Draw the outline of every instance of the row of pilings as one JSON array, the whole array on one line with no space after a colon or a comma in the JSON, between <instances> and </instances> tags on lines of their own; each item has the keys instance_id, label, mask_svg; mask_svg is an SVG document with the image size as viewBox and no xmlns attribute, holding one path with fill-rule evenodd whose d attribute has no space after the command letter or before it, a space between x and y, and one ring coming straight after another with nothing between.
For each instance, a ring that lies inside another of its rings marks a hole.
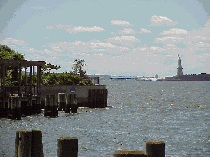
<instances>
[{"instance_id":1,"label":"row of pilings","mask_svg":"<svg viewBox=\"0 0 210 157\"><path fill-rule=\"evenodd\" d=\"M31 101L29 98L23 98L16 95L17 96L11 95L13 96L9 96L8 101L6 101L4 105L0 104L0 118L5 118L21 120L21 117L28 116L41 113L41 98L39 97L32 97ZM77 107L78 109L77 100L77 95L74 93L58 93L58 100L56 103L55 99L55 95L46 95L45 98L44 112L44 116L55 117L59 116L58 115L58 111L65 111L65 113L77 113ZM107 107L107 102L108 90L106 89L91 89L88 91L87 104L86 106L92 108L103 108Z\"/></svg>"},{"instance_id":2,"label":"row of pilings","mask_svg":"<svg viewBox=\"0 0 210 157\"><path fill-rule=\"evenodd\" d=\"M23 117L41 113L40 97L33 97L32 100L30 100L27 98L23 99L16 95L11 95L8 97L8 101L6 101L4 105L2 104L0 104L0 118L1 118L15 119L20 120L22 116Z\"/></svg>"},{"instance_id":3,"label":"row of pilings","mask_svg":"<svg viewBox=\"0 0 210 157\"><path fill-rule=\"evenodd\" d=\"M78 109L77 102L77 95L73 93L69 94L63 93L58 93L58 103L55 102L55 95L46 95L45 100L45 105L44 116L57 117L58 115L58 111L65 111L65 113L70 113L70 110L73 113L77 113L77 107Z\"/></svg>"},{"instance_id":4,"label":"row of pilings","mask_svg":"<svg viewBox=\"0 0 210 157\"><path fill-rule=\"evenodd\" d=\"M14 157L44 157L42 139L42 135L41 130L37 130L33 129L31 130L20 130L16 131L15 148L15 153ZM141 150L117 150L113 153L113 157L165 157L165 143L162 141L147 141L146 144L146 152L145 152ZM57 157L77 157L78 155L78 138L74 137L66 136L61 136L57 138Z\"/></svg>"}]
</instances>

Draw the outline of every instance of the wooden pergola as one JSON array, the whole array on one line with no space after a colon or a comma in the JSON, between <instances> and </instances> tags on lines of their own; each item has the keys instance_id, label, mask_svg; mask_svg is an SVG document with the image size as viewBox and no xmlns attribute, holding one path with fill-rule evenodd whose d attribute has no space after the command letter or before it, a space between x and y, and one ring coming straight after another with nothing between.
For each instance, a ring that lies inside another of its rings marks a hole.
<instances>
[{"instance_id":1,"label":"wooden pergola","mask_svg":"<svg viewBox=\"0 0 210 157\"><path fill-rule=\"evenodd\" d=\"M44 61L34 61L20 60L4 59L0 59L0 72L1 84L1 88L2 102L4 106L7 95L6 97L6 92L5 88L6 88L5 80L5 76L7 67L18 67L18 87L18 96L21 97L21 75L22 67L26 68L25 69L25 85L22 86L26 86L27 84L27 75L26 71L27 67L30 67L29 76L30 74L29 92L28 98L29 97L31 101L33 96L32 87L35 87L34 77L35 75L35 71L34 67L37 67L37 81L36 83L37 97L40 97L41 76L41 67L47 63ZM35 90L35 88L33 89ZM35 91L33 92L35 93Z\"/></svg>"}]
</instances>

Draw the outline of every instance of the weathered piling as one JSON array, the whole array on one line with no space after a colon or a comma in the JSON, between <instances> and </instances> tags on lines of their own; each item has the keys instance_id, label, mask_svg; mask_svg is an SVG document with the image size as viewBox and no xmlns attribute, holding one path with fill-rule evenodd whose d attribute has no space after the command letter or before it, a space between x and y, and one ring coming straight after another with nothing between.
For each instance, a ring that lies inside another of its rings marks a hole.
<instances>
[{"instance_id":1,"label":"weathered piling","mask_svg":"<svg viewBox=\"0 0 210 157\"><path fill-rule=\"evenodd\" d=\"M77 157L78 153L78 139L75 137L64 136L60 136L57 140L57 157Z\"/></svg>"},{"instance_id":2,"label":"weathered piling","mask_svg":"<svg viewBox=\"0 0 210 157\"><path fill-rule=\"evenodd\" d=\"M165 145L164 141L157 141L151 140L153 141L147 141L146 144L146 149L147 157L165 157Z\"/></svg>"},{"instance_id":3,"label":"weathered piling","mask_svg":"<svg viewBox=\"0 0 210 157\"><path fill-rule=\"evenodd\" d=\"M18 157L18 153L19 139L19 134L21 131L22 130L17 130L16 133L15 146L15 152L14 157Z\"/></svg>"},{"instance_id":4,"label":"weathered piling","mask_svg":"<svg viewBox=\"0 0 210 157\"><path fill-rule=\"evenodd\" d=\"M34 97L32 100L32 114L38 113L37 112L36 103L36 99Z\"/></svg>"},{"instance_id":5,"label":"weathered piling","mask_svg":"<svg viewBox=\"0 0 210 157\"><path fill-rule=\"evenodd\" d=\"M50 116L51 115L50 102L50 95L46 95L45 98L45 105L44 112L44 116Z\"/></svg>"},{"instance_id":6,"label":"weathered piling","mask_svg":"<svg viewBox=\"0 0 210 157\"><path fill-rule=\"evenodd\" d=\"M23 100L22 102L21 100L21 108L22 110L21 111L23 116L30 116L32 113L32 106L31 102L27 100Z\"/></svg>"},{"instance_id":7,"label":"weathered piling","mask_svg":"<svg viewBox=\"0 0 210 157\"><path fill-rule=\"evenodd\" d=\"M77 104L77 95L73 93L69 94L67 94L66 99L66 108L65 112L68 113L70 113L70 108L72 113L77 113L77 107L78 109Z\"/></svg>"},{"instance_id":8,"label":"weathered piling","mask_svg":"<svg viewBox=\"0 0 210 157\"><path fill-rule=\"evenodd\" d=\"M58 93L58 111L63 111L61 110L65 111L66 105L66 94L64 93Z\"/></svg>"},{"instance_id":9,"label":"weathered piling","mask_svg":"<svg viewBox=\"0 0 210 157\"><path fill-rule=\"evenodd\" d=\"M41 113L41 99L38 95L36 98L36 107L37 111L36 109L37 113Z\"/></svg>"},{"instance_id":10,"label":"weathered piling","mask_svg":"<svg viewBox=\"0 0 210 157\"><path fill-rule=\"evenodd\" d=\"M31 157L31 149L32 135L32 131L24 130L19 130L19 135L18 139L19 138L17 154L18 154L18 157Z\"/></svg>"},{"instance_id":11,"label":"weathered piling","mask_svg":"<svg viewBox=\"0 0 210 157\"><path fill-rule=\"evenodd\" d=\"M32 98L32 114L42 113L41 112L41 106L40 101L40 97L38 97L36 96Z\"/></svg>"},{"instance_id":12,"label":"weathered piling","mask_svg":"<svg viewBox=\"0 0 210 157\"><path fill-rule=\"evenodd\" d=\"M43 150L42 138L42 134L41 130L37 129L32 129L31 132L32 130L32 134L31 149L31 157L44 157Z\"/></svg>"},{"instance_id":13,"label":"weathered piling","mask_svg":"<svg viewBox=\"0 0 210 157\"><path fill-rule=\"evenodd\" d=\"M77 104L77 95L75 94L70 94L71 98L71 106L70 104L71 108L71 112L73 113L77 113L77 107L78 109Z\"/></svg>"},{"instance_id":14,"label":"weathered piling","mask_svg":"<svg viewBox=\"0 0 210 157\"><path fill-rule=\"evenodd\" d=\"M8 102L4 102L0 100L0 118L7 118L8 116ZM0 99L1 99L1 98L0 97Z\"/></svg>"},{"instance_id":15,"label":"weathered piling","mask_svg":"<svg viewBox=\"0 0 210 157\"><path fill-rule=\"evenodd\" d=\"M113 155L113 157L147 157L146 153L144 151L138 150L116 150Z\"/></svg>"},{"instance_id":16,"label":"weathered piling","mask_svg":"<svg viewBox=\"0 0 210 157\"><path fill-rule=\"evenodd\" d=\"M45 107L44 116L47 116L54 117L58 116L57 104L55 102L55 95L46 95L45 100Z\"/></svg>"},{"instance_id":17,"label":"weathered piling","mask_svg":"<svg viewBox=\"0 0 210 157\"><path fill-rule=\"evenodd\" d=\"M19 97L17 96L10 96L9 99L9 106L8 104L9 108L9 112L8 117L10 119L16 119L20 120L21 118L21 102L19 101Z\"/></svg>"},{"instance_id":18,"label":"weathered piling","mask_svg":"<svg viewBox=\"0 0 210 157\"><path fill-rule=\"evenodd\" d=\"M43 150L42 139L42 135L41 130L36 130L32 129L34 130L18 130L16 131L15 148L15 153L14 157L44 157Z\"/></svg>"},{"instance_id":19,"label":"weathered piling","mask_svg":"<svg viewBox=\"0 0 210 157\"><path fill-rule=\"evenodd\" d=\"M50 99L51 113L51 117L57 117L58 116L57 103L55 101L55 95L50 95Z\"/></svg>"},{"instance_id":20,"label":"weathered piling","mask_svg":"<svg viewBox=\"0 0 210 157\"><path fill-rule=\"evenodd\" d=\"M103 108L107 107L107 97L108 93L107 89L90 89L88 92L88 107L93 108Z\"/></svg>"}]
</instances>

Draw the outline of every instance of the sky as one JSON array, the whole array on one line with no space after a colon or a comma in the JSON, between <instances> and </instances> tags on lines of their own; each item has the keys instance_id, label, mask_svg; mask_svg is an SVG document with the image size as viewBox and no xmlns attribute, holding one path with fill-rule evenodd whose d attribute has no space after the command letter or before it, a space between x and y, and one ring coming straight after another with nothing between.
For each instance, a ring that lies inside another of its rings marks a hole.
<instances>
[{"instance_id":1,"label":"sky","mask_svg":"<svg viewBox=\"0 0 210 157\"><path fill-rule=\"evenodd\" d=\"M0 44L7 45L19 53L25 54L25 60L39 60L56 65L60 65L61 69L53 72L61 72L72 71L72 67L75 59L84 59L86 64L85 70L90 74L98 74L131 76L154 76L156 73L160 77L176 75L178 54L180 55L184 74L198 74L203 72L210 73L210 6L210 0L137 0L72 0L35 0L0 0Z\"/></svg>"}]
</instances>

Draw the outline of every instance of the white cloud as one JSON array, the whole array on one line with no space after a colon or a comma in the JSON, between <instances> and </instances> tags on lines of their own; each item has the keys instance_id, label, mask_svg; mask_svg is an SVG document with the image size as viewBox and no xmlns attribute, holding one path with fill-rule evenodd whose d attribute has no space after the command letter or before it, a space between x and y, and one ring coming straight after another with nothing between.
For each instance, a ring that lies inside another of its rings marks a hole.
<instances>
[{"instance_id":1,"label":"white cloud","mask_svg":"<svg viewBox=\"0 0 210 157\"><path fill-rule=\"evenodd\" d=\"M139 32L140 34L145 33L153 33L151 31L143 28L140 28L141 31Z\"/></svg>"},{"instance_id":2,"label":"white cloud","mask_svg":"<svg viewBox=\"0 0 210 157\"><path fill-rule=\"evenodd\" d=\"M133 36L116 36L111 38L109 38L105 40L109 43L118 43L125 46L133 47L135 43L137 43L141 41Z\"/></svg>"},{"instance_id":3,"label":"white cloud","mask_svg":"<svg viewBox=\"0 0 210 157\"><path fill-rule=\"evenodd\" d=\"M172 43L176 43L180 42L184 40L184 38L180 37L176 36L178 37L167 37L157 38L153 41L156 43L165 43L163 44Z\"/></svg>"},{"instance_id":4,"label":"white cloud","mask_svg":"<svg viewBox=\"0 0 210 157\"><path fill-rule=\"evenodd\" d=\"M150 26L173 26L179 23L178 22L178 21L173 22L172 20L164 16L157 16L155 15L151 17L150 22L151 22Z\"/></svg>"},{"instance_id":5,"label":"white cloud","mask_svg":"<svg viewBox=\"0 0 210 157\"><path fill-rule=\"evenodd\" d=\"M90 54L95 53L104 52L109 55L117 55L123 53L121 52L129 51L130 49L126 47L121 46L117 46L110 43L104 43L98 40L92 40L88 42L76 41L72 43L66 42L52 43L48 45L52 50L58 52L59 52L60 55L64 55L66 51L70 52L71 53ZM47 45L43 47L47 48Z\"/></svg>"},{"instance_id":6,"label":"white cloud","mask_svg":"<svg viewBox=\"0 0 210 157\"><path fill-rule=\"evenodd\" d=\"M111 25L116 25L123 26L127 26L125 27L131 26L131 27L135 25L128 23L130 22L119 20L112 20L111 23Z\"/></svg>"},{"instance_id":7,"label":"white cloud","mask_svg":"<svg viewBox=\"0 0 210 157\"><path fill-rule=\"evenodd\" d=\"M164 31L159 34L164 35L178 34L180 35L183 34L188 34L188 32L186 30L177 28L174 28L170 29L168 31Z\"/></svg>"},{"instance_id":8,"label":"white cloud","mask_svg":"<svg viewBox=\"0 0 210 157\"><path fill-rule=\"evenodd\" d=\"M6 45L15 50L18 51L20 50L20 47L27 46L28 44L22 40L18 40L11 38L5 38L5 39L0 41L1 46L2 45Z\"/></svg>"},{"instance_id":9,"label":"white cloud","mask_svg":"<svg viewBox=\"0 0 210 157\"><path fill-rule=\"evenodd\" d=\"M206 23L203 25L206 27L210 27L210 19L207 19Z\"/></svg>"},{"instance_id":10,"label":"white cloud","mask_svg":"<svg viewBox=\"0 0 210 157\"><path fill-rule=\"evenodd\" d=\"M66 25L66 26L60 24L55 26L59 29L65 29L67 32L77 34L75 33L82 32L99 32L106 31L102 28L97 26L92 27L88 27L78 26L78 27L70 25Z\"/></svg>"},{"instance_id":11,"label":"white cloud","mask_svg":"<svg viewBox=\"0 0 210 157\"><path fill-rule=\"evenodd\" d=\"M103 28L95 26L93 27L86 27L80 26L78 27L74 27L73 31L74 33L81 32L98 32L105 31Z\"/></svg>"},{"instance_id":12,"label":"white cloud","mask_svg":"<svg viewBox=\"0 0 210 157\"><path fill-rule=\"evenodd\" d=\"M123 28L123 30L118 30L118 34L136 34L138 32L130 28L126 29L128 28Z\"/></svg>"},{"instance_id":13,"label":"white cloud","mask_svg":"<svg viewBox=\"0 0 210 157\"><path fill-rule=\"evenodd\" d=\"M45 28L49 29L53 29L53 26L48 26Z\"/></svg>"}]
</instances>

